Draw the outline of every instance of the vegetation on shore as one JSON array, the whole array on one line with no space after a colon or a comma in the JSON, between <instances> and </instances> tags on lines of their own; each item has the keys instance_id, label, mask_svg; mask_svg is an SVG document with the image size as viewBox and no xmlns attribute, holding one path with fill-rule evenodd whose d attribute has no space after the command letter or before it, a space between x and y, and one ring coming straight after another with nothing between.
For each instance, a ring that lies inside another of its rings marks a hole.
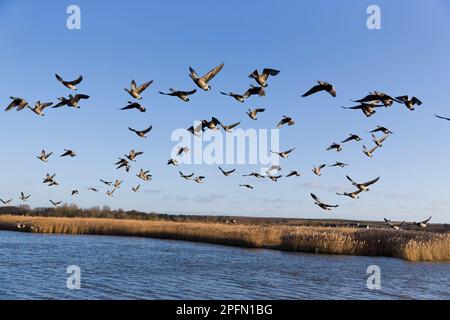
<instances>
[{"instance_id":1,"label":"vegetation on shore","mask_svg":"<svg viewBox=\"0 0 450 320\"><path fill-rule=\"evenodd\" d=\"M194 241L235 246L328 254L383 256L400 258L412 261L450 261L450 234L421 231L397 230L375 228L369 229L276 225L228 224L213 222L179 222L163 220L139 220L123 219L89 218L44 217L9 215L0 215L0 230L17 230L17 223L33 226L42 233L115 235L126 236L139 236L166 239Z\"/></svg>"}]
</instances>

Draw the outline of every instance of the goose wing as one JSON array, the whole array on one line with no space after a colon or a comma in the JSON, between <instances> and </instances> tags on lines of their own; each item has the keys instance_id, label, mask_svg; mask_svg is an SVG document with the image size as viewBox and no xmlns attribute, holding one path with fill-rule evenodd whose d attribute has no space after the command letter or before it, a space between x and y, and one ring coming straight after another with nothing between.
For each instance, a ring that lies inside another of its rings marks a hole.
<instances>
[{"instance_id":1,"label":"goose wing","mask_svg":"<svg viewBox=\"0 0 450 320\"><path fill-rule=\"evenodd\" d=\"M146 129L141 132L145 134L151 131L152 129L152 125L151 125Z\"/></svg>"},{"instance_id":2,"label":"goose wing","mask_svg":"<svg viewBox=\"0 0 450 320\"><path fill-rule=\"evenodd\" d=\"M136 88L137 93L139 94L141 93L150 86L153 82L153 80L146 82L140 86Z\"/></svg>"},{"instance_id":3,"label":"goose wing","mask_svg":"<svg viewBox=\"0 0 450 320\"><path fill-rule=\"evenodd\" d=\"M445 120L450 121L450 118L445 117L441 116L435 114L435 118L436 116L437 118Z\"/></svg>"},{"instance_id":4,"label":"goose wing","mask_svg":"<svg viewBox=\"0 0 450 320\"><path fill-rule=\"evenodd\" d=\"M75 85L79 84L83 79L82 75L81 74L78 78L72 81L67 81L68 84Z\"/></svg>"},{"instance_id":5,"label":"goose wing","mask_svg":"<svg viewBox=\"0 0 450 320\"><path fill-rule=\"evenodd\" d=\"M425 224L429 222L430 221L432 217L430 216L429 218L421 222L421 223Z\"/></svg>"},{"instance_id":6,"label":"goose wing","mask_svg":"<svg viewBox=\"0 0 450 320\"><path fill-rule=\"evenodd\" d=\"M378 180L379 182L380 177L378 177L374 179L362 184L362 185L367 186L369 186L377 182Z\"/></svg>"},{"instance_id":7,"label":"goose wing","mask_svg":"<svg viewBox=\"0 0 450 320\"><path fill-rule=\"evenodd\" d=\"M319 84L320 85L317 85L313 87L308 91L302 95L302 97L306 97L321 91L324 90L323 86Z\"/></svg>"},{"instance_id":8,"label":"goose wing","mask_svg":"<svg viewBox=\"0 0 450 320\"><path fill-rule=\"evenodd\" d=\"M220 65L211 70L206 74L202 77L202 80L207 83L208 82L215 77L216 74L220 72L224 65L224 63L221 63Z\"/></svg>"}]
</instances>

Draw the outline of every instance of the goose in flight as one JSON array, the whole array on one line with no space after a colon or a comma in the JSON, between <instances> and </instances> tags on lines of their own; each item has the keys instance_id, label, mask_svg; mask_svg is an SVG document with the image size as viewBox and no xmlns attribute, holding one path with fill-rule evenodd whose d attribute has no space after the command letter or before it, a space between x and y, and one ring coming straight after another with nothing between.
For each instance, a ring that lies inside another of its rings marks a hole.
<instances>
[{"instance_id":1,"label":"goose in flight","mask_svg":"<svg viewBox=\"0 0 450 320\"><path fill-rule=\"evenodd\" d=\"M176 159L172 159L172 158L168 160L167 165L179 166L177 165L179 165L179 161Z\"/></svg>"},{"instance_id":2,"label":"goose in flight","mask_svg":"<svg viewBox=\"0 0 450 320\"><path fill-rule=\"evenodd\" d=\"M392 134L394 133L385 127L383 126L377 126L375 129L369 132L370 133L383 132L385 134Z\"/></svg>"},{"instance_id":3,"label":"goose in flight","mask_svg":"<svg viewBox=\"0 0 450 320\"><path fill-rule=\"evenodd\" d=\"M276 176L268 175L268 178L275 182L279 181L277 180L279 179L283 176L281 175Z\"/></svg>"},{"instance_id":4,"label":"goose in flight","mask_svg":"<svg viewBox=\"0 0 450 320\"><path fill-rule=\"evenodd\" d=\"M413 106L417 105L420 106L422 103L422 101L415 97L414 96L409 99L410 98L406 95L404 96L402 96L396 97L396 99L405 105L409 110L413 111L416 108Z\"/></svg>"},{"instance_id":5,"label":"goose in flight","mask_svg":"<svg viewBox=\"0 0 450 320\"><path fill-rule=\"evenodd\" d=\"M263 108L256 108L252 110L250 108L246 114L253 120L257 120L257 113L263 112L266 110Z\"/></svg>"},{"instance_id":6,"label":"goose in flight","mask_svg":"<svg viewBox=\"0 0 450 320\"><path fill-rule=\"evenodd\" d=\"M326 150L330 151L331 150L335 149L338 152L342 151L342 146L340 144L334 143L333 144L329 146Z\"/></svg>"},{"instance_id":7,"label":"goose in flight","mask_svg":"<svg viewBox=\"0 0 450 320\"><path fill-rule=\"evenodd\" d=\"M376 113L375 108L379 107L383 107L380 105L364 103L361 103L360 105L349 107L341 106L343 109L360 110L363 112L366 117L369 117Z\"/></svg>"},{"instance_id":8,"label":"goose in flight","mask_svg":"<svg viewBox=\"0 0 450 320\"><path fill-rule=\"evenodd\" d=\"M48 183L48 186L55 186L59 184L54 180L54 179L56 175L56 174L51 175L47 173L45 178L43 178L43 184Z\"/></svg>"},{"instance_id":9,"label":"goose in flight","mask_svg":"<svg viewBox=\"0 0 450 320\"><path fill-rule=\"evenodd\" d=\"M266 92L263 87L256 86L250 85L250 88L244 93L244 97L248 98L249 97L253 95L257 95L257 96L261 97L266 95Z\"/></svg>"},{"instance_id":10,"label":"goose in flight","mask_svg":"<svg viewBox=\"0 0 450 320\"><path fill-rule=\"evenodd\" d=\"M112 182L111 181L107 181L100 179L99 179L101 182L108 186L111 186L112 184Z\"/></svg>"},{"instance_id":11,"label":"goose in flight","mask_svg":"<svg viewBox=\"0 0 450 320\"><path fill-rule=\"evenodd\" d=\"M429 218L420 222L416 222L412 223L419 227L422 228L426 228L428 223L431 219L432 217L430 216Z\"/></svg>"},{"instance_id":12,"label":"goose in flight","mask_svg":"<svg viewBox=\"0 0 450 320\"><path fill-rule=\"evenodd\" d=\"M241 184L238 186L243 187L250 189L254 189L254 187L248 184Z\"/></svg>"},{"instance_id":13,"label":"goose in flight","mask_svg":"<svg viewBox=\"0 0 450 320\"><path fill-rule=\"evenodd\" d=\"M330 167L335 167L340 166L338 167L345 168L343 167L348 166L348 164L342 162L336 161L336 163L332 165L327 166Z\"/></svg>"},{"instance_id":14,"label":"goose in flight","mask_svg":"<svg viewBox=\"0 0 450 320\"><path fill-rule=\"evenodd\" d=\"M366 156L370 157L374 157L373 156L374 151L378 148L378 145L376 145L371 149L367 149L365 145L363 145L363 152Z\"/></svg>"},{"instance_id":15,"label":"goose in flight","mask_svg":"<svg viewBox=\"0 0 450 320\"><path fill-rule=\"evenodd\" d=\"M205 176L197 176L199 177L195 177L193 180L196 182L200 184L204 182L203 181L205 178Z\"/></svg>"},{"instance_id":16,"label":"goose in flight","mask_svg":"<svg viewBox=\"0 0 450 320\"><path fill-rule=\"evenodd\" d=\"M267 175L271 175L272 172L277 173L283 169L280 166L276 165L272 165L265 171Z\"/></svg>"},{"instance_id":17,"label":"goose in flight","mask_svg":"<svg viewBox=\"0 0 450 320\"><path fill-rule=\"evenodd\" d=\"M190 174L191 175L187 175L183 174L180 170L179 172L180 176L181 177L187 180L191 180L191 179L194 175L194 173Z\"/></svg>"},{"instance_id":18,"label":"goose in flight","mask_svg":"<svg viewBox=\"0 0 450 320\"><path fill-rule=\"evenodd\" d=\"M122 184L123 180L118 180L116 179L113 186L115 190L116 189L119 189L121 184Z\"/></svg>"},{"instance_id":19,"label":"goose in flight","mask_svg":"<svg viewBox=\"0 0 450 320\"><path fill-rule=\"evenodd\" d=\"M22 192L21 191L20 198L21 200L25 202L26 201L32 196L30 195L26 195Z\"/></svg>"},{"instance_id":20,"label":"goose in flight","mask_svg":"<svg viewBox=\"0 0 450 320\"><path fill-rule=\"evenodd\" d=\"M334 205L332 205L326 204L320 201L320 200L315 194L311 193L310 192L311 197L315 200L315 204L324 210L331 210L331 208L336 208L340 206L338 204Z\"/></svg>"},{"instance_id":21,"label":"goose in flight","mask_svg":"<svg viewBox=\"0 0 450 320\"><path fill-rule=\"evenodd\" d=\"M138 87L134 79L131 82L131 87L130 89L126 88L124 90L130 94L133 98L140 100L142 99L141 95L143 91L147 89L153 82L153 80L146 82Z\"/></svg>"},{"instance_id":22,"label":"goose in flight","mask_svg":"<svg viewBox=\"0 0 450 320\"><path fill-rule=\"evenodd\" d=\"M118 109L121 110L128 110L135 109L140 111L141 112L146 112L146 108L139 103L138 102L134 102L128 101L128 105L124 107Z\"/></svg>"},{"instance_id":23,"label":"goose in flight","mask_svg":"<svg viewBox=\"0 0 450 320\"><path fill-rule=\"evenodd\" d=\"M189 75L194 82L197 86L205 91L207 91L211 89L211 88L208 84L209 80L210 81L220 72L224 65L224 63L223 63L211 70L203 76L202 77L198 76L198 75L192 67L189 67L190 74Z\"/></svg>"},{"instance_id":24,"label":"goose in flight","mask_svg":"<svg viewBox=\"0 0 450 320\"><path fill-rule=\"evenodd\" d=\"M107 196L112 197L114 192L115 192L116 188L111 189L113 190L108 190L106 191L106 195L109 195Z\"/></svg>"},{"instance_id":25,"label":"goose in flight","mask_svg":"<svg viewBox=\"0 0 450 320\"><path fill-rule=\"evenodd\" d=\"M321 172L322 169L326 167L326 164L323 164L318 167L313 167L312 172L318 176L321 176L322 173Z\"/></svg>"},{"instance_id":26,"label":"goose in flight","mask_svg":"<svg viewBox=\"0 0 450 320\"><path fill-rule=\"evenodd\" d=\"M243 95L231 92L228 93L220 91L222 92L219 92L223 95L229 96L242 103L244 103L246 98L247 99L250 95L247 93L250 91L246 91Z\"/></svg>"},{"instance_id":27,"label":"goose in flight","mask_svg":"<svg viewBox=\"0 0 450 320\"><path fill-rule=\"evenodd\" d=\"M382 147L382 143L390 136L387 134L385 135L379 139L378 140L374 133L373 135L372 133L373 142L379 147Z\"/></svg>"},{"instance_id":28,"label":"goose in flight","mask_svg":"<svg viewBox=\"0 0 450 320\"><path fill-rule=\"evenodd\" d=\"M359 194L363 191L360 189L356 190L358 191L350 192L351 193L345 192L342 193L336 192L337 195L346 196L347 196L353 199L359 199Z\"/></svg>"},{"instance_id":29,"label":"goose in flight","mask_svg":"<svg viewBox=\"0 0 450 320\"><path fill-rule=\"evenodd\" d=\"M354 134L349 134L349 137L342 141L340 142L342 143L346 143L352 141L358 141L358 142L362 140L358 135Z\"/></svg>"},{"instance_id":30,"label":"goose in flight","mask_svg":"<svg viewBox=\"0 0 450 320\"><path fill-rule=\"evenodd\" d=\"M290 173L285 176L286 177L290 177L294 176L299 177L300 175L300 173L298 171L292 170L291 169Z\"/></svg>"},{"instance_id":31,"label":"goose in flight","mask_svg":"<svg viewBox=\"0 0 450 320\"><path fill-rule=\"evenodd\" d=\"M140 186L140 184L136 185L138 186L133 186L132 189L132 191L136 193L139 192Z\"/></svg>"},{"instance_id":32,"label":"goose in flight","mask_svg":"<svg viewBox=\"0 0 450 320\"><path fill-rule=\"evenodd\" d=\"M436 116L437 118L445 120L450 121L450 118L445 117L441 116L435 114L435 118Z\"/></svg>"},{"instance_id":33,"label":"goose in flight","mask_svg":"<svg viewBox=\"0 0 450 320\"><path fill-rule=\"evenodd\" d=\"M206 127L210 129L211 130L219 130L219 125L221 125L221 123L217 118L213 117L212 117L210 121L203 120L202 122L204 127Z\"/></svg>"},{"instance_id":34,"label":"goose in flight","mask_svg":"<svg viewBox=\"0 0 450 320\"><path fill-rule=\"evenodd\" d=\"M57 207L63 202L61 201L56 201L58 202L51 200L48 201L55 207Z\"/></svg>"},{"instance_id":35,"label":"goose in flight","mask_svg":"<svg viewBox=\"0 0 450 320\"><path fill-rule=\"evenodd\" d=\"M87 187L87 190L95 192L98 192L99 190L93 187L89 187L88 189Z\"/></svg>"},{"instance_id":36,"label":"goose in flight","mask_svg":"<svg viewBox=\"0 0 450 320\"><path fill-rule=\"evenodd\" d=\"M133 148L132 151L131 149L128 155L124 155L128 160L136 162L134 161L136 161L136 157L143 154L143 152L139 151L136 152Z\"/></svg>"},{"instance_id":37,"label":"goose in flight","mask_svg":"<svg viewBox=\"0 0 450 320\"><path fill-rule=\"evenodd\" d=\"M365 103L381 103L386 107L388 107L392 105L394 101L400 103L402 102L382 92L374 91L375 92L371 92L363 98L358 100L354 100L354 102Z\"/></svg>"},{"instance_id":38,"label":"goose in flight","mask_svg":"<svg viewBox=\"0 0 450 320\"><path fill-rule=\"evenodd\" d=\"M90 96L83 94L77 94L74 96L70 94L68 97L69 98L61 97L57 99L60 101L60 102L52 107L53 108L58 108L64 106L66 106L76 108L80 108L79 104L80 100L85 99L85 100L90 98Z\"/></svg>"},{"instance_id":39,"label":"goose in flight","mask_svg":"<svg viewBox=\"0 0 450 320\"><path fill-rule=\"evenodd\" d=\"M190 100L188 96L193 94L197 92L197 90L195 89L191 91L181 91L170 88L170 93L165 93L161 91L159 91L160 94L165 95L171 96L175 96L182 100L186 102L189 102Z\"/></svg>"},{"instance_id":40,"label":"goose in flight","mask_svg":"<svg viewBox=\"0 0 450 320\"><path fill-rule=\"evenodd\" d=\"M146 134L152 130L152 125L151 125L146 129L142 130L138 130L128 127L129 130L133 132L137 135L142 138L147 138Z\"/></svg>"},{"instance_id":41,"label":"goose in flight","mask_svg":"<svg viewBox=\"0 0 450 320\"><path fill-rule=\"evenodd\" d=\"M42 116L46 115L43 112L44 109L52 105L53 103L54 102L42 103L39 101L38 100L35 104L35 105L33 108L28 105L27 106L30 110L34 112L37 115Z\"/></svg>"},{"instance_id":42,"label":"goose in flight","mask_svg":"<svg viewBox=\"0 0 450 320\"><path fill-rule=\"evenodd\" d=\"M183 147L178 147L177 153L176 154L177 156L181 156L184 153L189 153L190 150L189 147L185 146Z\"/></svg>"},{"instance_id":43,"label":"goose in flight","mask_svg":"<svg viewBox=\"0 0 450 320\"><path fill-rule=\"evenodd\" d=\"M286 125L291 126L295 124L295 121L290 117L283 115L283 117L278 123L276 127L279 128L281 128L283 125L288 124Z\"/></svg>"},{"instance_id":44,"label":"goose in flight","mask_svg":"<svg viewBox=\"0 0 450 320\"><path fill-rule=\"evenodd\" d=\"M140 169L139 173L136 176L144 181L150 181L152 179L152 175L148 173L151 171L148 170L144 171L144 169Z\"/></svg>"},{"instance_id":45,"label":"goose in flight","mask_svg":"<svg viewBox=\"0 0 450 320\"><path fill-rule=\"evenodd\" d=\"M48 158L54 153L52 152L51 152L47 154L45 151L46 150L42 150L40 155L36 157L43 162L48 162Z\"/></svg>"},{"instance_id":46,"label":"goose in flight","mask_svg":"<svg viewBox=\"0 0 450 320\"><path fill-rule=\"evenodd\" d=\"M270 75L271 76L275 76L279 74L280 72L281 71L269 68L264 68L262 73L261 74L257 71L259 70L254 70L249 76L249 78L253 78L259 85L263 87L267 87L268 86L267 81Z\"/></svg>"},{"instance_id":47,"label":"goose in flight","mask_svg":"<svg viewBox=\"0 0 450 320\"><path fill-rule=\"evenodd\" d=\"M317 81L318 83L319 84L313 87L308 91L304 94L303 93L302 97L306 97L319 92L321 91L325 91L329 93L331 96L336 97L336 90L332 84L322 81Z\"/></svg>"},{"instance_id":48,"label":"goose in flight","mask_svg":"<svg viewBox=\"0 0 450 320\"><path fill-rule=\"evenodd\" d=\"M6 200L0 199L0 200L4 205L8 205L11 201L12 202L13 199Z\"/></svg>"},{"instance_id":49,"label":"goose in flight","mask_svg":"<svg viewBox=\"0 0 450 320\"><path fill-rule=\"evenodd\" d=\"M402 223L398 224L396 224L392 223L392 221L385 218L384 219L385 223L392 229L396 230L400 230L400 227L406 224L404 220Z\"/></svg>"},{"instance_id":50,"label":"goose in flight","mask_svg":"<svg viewBox=\"0 0 450 320\"><path fill-rule=\"evenodd\" d=\"M223 170L220 166L219 169L222 173L224 176L229 176L233 173L234 173L236 169L235 169L228 171Z\"/></svg>"},{"instance_id":51,"label":"goose in flight","mask_svg":"<svg viewBox=\"0 0 450 320\"><path fill-rule=\"evenodd\" d=\"M18 97L12 97L11 95L10 99L12 99L12 102L6 107L5 111L9 111L15 108L17 108L16 111L20 111L24 109L27 105L28 107L28 103L25 99Z\"/></svg>"},{"instance_id":52,"label":"goose in flight","mask_svg":"<svg viewBox=\"0 0 450 320\"><path fill-rule=\"evenodd\" d=\"M119 169L124 167L126 171L126 172L130 172L129 171L131 167L129 164L128 160L121 158L119 158L119 162L118 160L115 164L117 166L116 169Z\"/></svg>"},{"instance_id":53,"label":"goose in flight","mask_svg":"<svg viewBox=\"0 0 450 320\"><path fill-rule=\"evenodd\" d=\"M76 156L75 152L72 150L68 149L64 149L65 152L59 157L64 157L68 156L72 157L72 158Z\"/></svg>"},{"instance_id":54,"label":"goose in flight","mask_svg":"<svg viewBox=\"0 0 450 320\"><path fill-rule=\"evenodd\" d=\"M364 183L357 183L353 180L347 175L346 176L346 177L352 184L354 186L360 190L363 191L369 191L369 186L379 181L380 177L378 177L374 179Z\"/></svg>"},{"instance_id":55,"label":"goose in flight","mask_svg":"<svg viewBox=\"0 0 450 320\"><path fill-rule=\"evenodd\" d=\"M71 191L71 196L79 195L79 191L76 189Z\"/></svg>"},{"instance_id":56,"label":"goose in flight","mask_svg":"<svg viewBox=\"0 0 450 320\"><path fill-rule=\"evenodd\" d=\"M76 85L78 85L83 79L83 77L81 75L76 79L72 81L66 81L63 79L57 74L55 74L56 79L63 84L63 85L72 90L77 91Z\"/></svg>"},{"instance_id":57,"label":"goose in flight","mask_svg":"<svg viewBox=\"0 0 450 320\"><path fill-rule=\"evenodd\" d=\"M288 158L290 153L294 150L296 149L294 148L292 148L286 151L280 152L275 152L271 150L271 153L276 154L283 158Z\"/></svg>"},{"instance_id":58,"label":"goose in flight","mask_svg":"<svg viewBox=\"0 0 450 320\"><path fill-rule=\"evenodd\" d=\"M243 175L243 177L247 177L252 176L258 178L264 178L266 177L256 172L252 172L249 174Z\"/></svg>"},{"instance_id":59,"label":"goose in flight","mask_svg":"<svg viewBox=\"0 0 450 320\"><path fill-rule=\"evenodd\" d=\"M225 125L221 124L222 127L226 132L231 133L233 128L234 128L240 124L240 122L238 122L233 124L227 125Z\"/></svg>"}]
</instances>

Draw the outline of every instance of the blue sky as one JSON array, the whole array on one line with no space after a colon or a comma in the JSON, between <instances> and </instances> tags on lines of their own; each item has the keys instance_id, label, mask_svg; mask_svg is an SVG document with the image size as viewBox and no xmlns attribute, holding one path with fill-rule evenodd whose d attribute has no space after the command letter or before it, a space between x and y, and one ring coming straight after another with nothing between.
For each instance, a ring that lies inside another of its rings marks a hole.
<instances>
[{"instance_id":1,"label":"blue sky","mask_svg":"<svg viewBox=\"0 0 450 320\"><path fill-rule=\"evenodd\" d=\"M432 215L435 222L450 222L449 172L447 168L449 155L450 123L434 118L434 113L450 117L450 107L447 97L450 84L450 5L445 1L318 1L311 2L271 1L136 1L132 3L97 1L0 1L0 38L3 44L0 54L0 106L7 107L10 96L22 96L32 103L37 100L51 101L71 93L54 79L55 71L67 79L85 76L78 90L92 96L77 110L67 109L47 110L45 117L38 117L30 111L1 113L2 155L0 159L0 198L13 198L16 205L20 191L33 194L28 203L33 206L47 206L49 198L83 206L105 205L118 208L161 212L315 218L330 217L334 218L418 220ZM169 167L165 164L175 143L169 140L173 129L189 127L194 120L216 117L226 123L241 121L241 128L273 128L284 113L296 119L296 126L281 129L280 135L281 149L297 148L290 158L282 160L283 174L294 168L303 174L300 178L281 179L278 183L242 178L242 174L258 170L259 166L239 165L235 176L224 178L215 166L201 165ZM410 94L419 97L425 103L412 112L400 105L379 112L371 118L365 118L360 112L340 109L340 105L351 105L350 99L356 99L375 89L394 95ZM339 154L324 150L333 142L343 140L350 132L362 135L365 144L371 145L369 130L383 124L395 132L371 160L362 154L362 143L350 143ZM221 95L218 91L245 91L251 82L247 75L255 68L273 67L282 71L278 76L271 78L266 98L253 97L243 104ZM188 103L156 93L172 87L188 90L196 87L188 76L188 67L192 66L201 74L222 62L226 65L212 83L211 92L198 92ZM143 95L147 113L117 111L130 99L123 89L132 79L140 83L154 78L154 83ZM381 175L381 181L357 201L335 195L336 190L353 191L344 174L362 182ZM114 169L113 162L132 148L146 152L129 174ZM334 99L325 93L305 98L299 97L317 81L324 80L336 85L338 96ZM382 30L370 30L366 28L367 6L377 4L381 8ZM42 148L57 154L70 147L80 155L74 159L61 159L54 155L46 165L35 158ZM66 9L71 3L81 7L81 30L68 30ZM98 179L125 179L123 187L110 199ZM322 177L315 177L311 166L338 160L351 164L344 169L326 168ZM154 177L153 182L141 183L142 192L135 194L129 189L140 182L134 175L141 167L150 170ZM313 192L326 202L340 204L339 208L327 213L313 205L309 192ZM207 176L202 186L178 178L178 170ZM144 128L151 123L154 128L148 139L140 139L128 131L126 127ZM56 173L60 186L51 189L40 183L46 172ZM254 122L245 115L246 109L264 106L267 110ZM240 182L255 185L254 191L236 187ZM103 191L97 194L86 191L88 186L97 186ZM76 187L81 195L73 199L68 193Z\"/></svg>"}]
</instances>

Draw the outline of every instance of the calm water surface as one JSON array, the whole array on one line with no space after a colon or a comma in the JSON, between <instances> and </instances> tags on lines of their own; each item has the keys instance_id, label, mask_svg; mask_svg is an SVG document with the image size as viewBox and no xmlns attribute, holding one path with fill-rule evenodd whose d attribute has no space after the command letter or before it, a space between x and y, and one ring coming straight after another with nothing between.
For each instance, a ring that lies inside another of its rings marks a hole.
<instances>
[{"instance_id":1,"label":"calm water surface","mask_svg":"<svg viewBox=\"0 0 450 320\"><path fill-rule=\"evenodd\" d=\"M45 235L0 231L0 299L356 299L450 299L450 263L412 263L397 259L364 257L319 255L248 249L196 243L144 238L103 236ZM70 264L81 267L81 290L69 290L66 285L68 275L65 271ZM369 290L365 284L369 275L365 272L370 264L381 267L381 290Z\"/></svg>"}]
</instances>

